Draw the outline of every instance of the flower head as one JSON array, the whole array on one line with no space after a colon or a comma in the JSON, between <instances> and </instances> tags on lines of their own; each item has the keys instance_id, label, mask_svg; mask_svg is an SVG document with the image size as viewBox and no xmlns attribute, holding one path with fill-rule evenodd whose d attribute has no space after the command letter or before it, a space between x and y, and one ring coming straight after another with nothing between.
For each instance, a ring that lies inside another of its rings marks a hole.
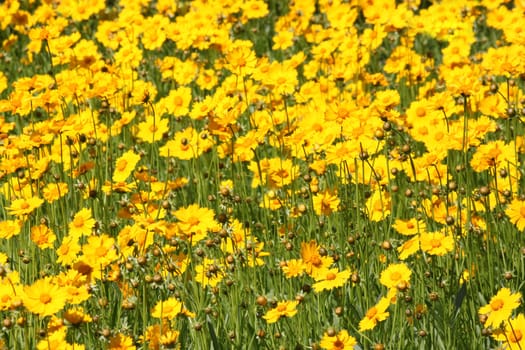
<instances>
[{"instance_id":1,"label":"flower head","mask_svg":"<svg viewBox=\"0 0 525 350\"><path fill-rule=\"evenodd\" d=\"M125 153L120 157L116 160L115 170L112 178L113 182L124 182L129 176L134 169L136 165L140 159L139 155L130 150Z\"/></svg>"},{"instance_id":2,"label":"flower head","mask_svg":"<svg viewBox=\"0 0 525 350\"><path fill-rule=\"evenodd\" d=\"M485 327L493 326L495 328L499 327L501 323L508 319L511 315L512 311L520 306L521 293L511 293L510 289L506 288L501 288L496 295L492 297L489 303L479 309L479 314L484 315L488 315L488 317L484 324Z\"/></svg>"},{"instance_id":3,"label":"flower head","mask_svg":"<svg viewBox=\"0 0 525 350\"><path fill-rule=\"evenodd\" d=\"M402 284L406 286L410 285L410 279L412 272L406 264L402 263L393 264L389 265L386 269L381 272L380 279L380 283L390 289L392 288L396 288Z\"/></svg>"},{"instance_id":4,"label":"flower head","mask_svg":"<svg viewBox=\"0 0 525 350\"><path fill-rule=\"evenodd\" d=\"M420 237L420 241L421 249L428 254L442 256L450 252L454 249L454 239L451 235L447 235L443 233L439 232L433 233L422 233Z\"/></svg>"},{"instance_id":5,"label":"flower head","mask_svg":"<svg viewBox=\"0 0 525 350\"><path fill-rule=\"evenodd\" d=\"M24 295L23 302L25 306L30 312L43 316L49 316L61 310L65 306L67 297L65 289L57 285L54 280L48 277L49 278L40 279L33 283L32 285L24 287Z\"/></svg>"},{"instance_id":6,"label":"flower head","mask_svg":"<svg viewBox=\"0 0 525 350\"><path fill-rule=\"evenodd\" d=\"M390 304L390 298L386 297L382 297L377 304L368 309L364 317L359 324L359 331L369 330L374 328L378 322L385 320L389 316L389 312L386 311Z\"/></svg>"},{"instance_id":7,"label":"flower head","mask_svg":"<svg viewBox=\"0 0 525 350\"><path fill-rule=\"evenodd\" d=\"M521 312L517 317L510 319L505 322L503 330L496 330L493 336L496 340L503 341L509 350L520 350L525 348L525 317Z\"/></svg>"},{"instance_id":8,"label":"flower head","mask_svg":"<svg viewBox=\"0 0 525 350\"><path fill-rule=\"evenodd\" d=\"M350 277L351 271L347 269L347 270L340 271L336 268L331 268L319 273L315 278L317 281L312 286L315 292L318 293L324 290L331 290L343 286L347 282Z\"/></svg>"},{"instance_id":9,"label":"flower head","mask_svg":"<svg viewBox=\"0 0 525 350\"><path fill-rule=\"evenodd\" d=\"M324 349L329 350L352 350L357 343L356 339L349 335L347 331L343 329L338 333L333 335L329 335L328 332L325 332L320 342L320 346Z\"/></svg>"},{"instance_id":10,"label":"flower head","mask_svg":"<svg viewBox=\"0 0 525 350\"><path fill-rule=\"evenodd\" d=\"M74 215L73 220L69 224L69 234L74 237L79 237L83 235L89 235L92 229L95 224L95 219L92 218L90 209L83 208Z\"/></svg>"},{"instance_id":11,"label":"flower head","mask_svg":"<svg viewBox=\"0 0 525 350\"><path fill-rule=\"evenodd\" d=\"M282 301L277 303L276 307L268 311L263 317L269 323L274 323L278 321L282 317L293 317L297 312L296 308L299 302L297 301Z\"/></svg>"},{"instance_id":12,"label":"flower head","mask_svg":"<svg viewBox=\"0 0 525 350\"><path fill-rule=\"evenodd\" d=\"M183 303L175 298L170 298L164 301L159 301L155 306L152 311L151 316L157 318L163 318L172 319L179 315L184 315L189 317L193 317L196 315L185 308Z\"/></svg>"},{"instance_id":13,"label":"flower head","mask_svg":"<svg viewBox=\"0 0 525 350\"><path fill-rule=\"evenodd\" d=\"M514 199L508 206L506 210L505 209L505 214L509 217L510 221L522 232L525 228L525 201Z\"/></svg>"},{"instance_id":14,"label":"flower head","mask_svg":"<svg viewBox=\"0 0 525 350\"><path fill-rule=\"evenodd\" d=\"M6 208L9 215L22 216L28 215L32 212L37 208L40 207L44 200L38 197L32 197L27 199L22 198L13 200L10 206Z\"/></svg>"}]
</instances>

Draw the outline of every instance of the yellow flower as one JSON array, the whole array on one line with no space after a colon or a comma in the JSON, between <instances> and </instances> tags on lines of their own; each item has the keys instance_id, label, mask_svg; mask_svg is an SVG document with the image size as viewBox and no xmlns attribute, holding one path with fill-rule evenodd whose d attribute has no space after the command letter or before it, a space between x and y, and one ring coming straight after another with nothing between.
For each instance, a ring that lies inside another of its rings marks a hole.
<instances>
[{"instance_id":1,"label":"yellow flower","mask_svg":"<svg viewBox=\"0 0 525 350\"><path fill-rule=\"evenodd\" d=\"M516 316L518 317L505 321L504 327L503 331L497 330L493 333L493 337L497 340L502 341L506 345L505 349L514 350L520 350L525 349L525 317L522 312Z\"/></svg>"},{"instance_id":2,"label":"yellow flower","mask_svg":"<svg viewBox=\"0 0 525 350\"><path fill-rule=\"evenodd\" d=\"M90 315L85 313L83 308L81 307L74 307L76 308L71 308L66 310L63 315L64 319L68 322L73 325L78 325L82 323L87 323L92 322L92 319Z\"/></svg>"},{"instance_id":3,"label":"yellow flower","mask_svg":"<svg viewBox=\"0 0 525 350\"><path fill-rule=\"evenodd\" d=\"M87 276L82 274L78 270L71 269L64 272L57 276L57 282L59 286L63 288L66 292L67 298L67 302L74 305L79 304L85 301L90 298L89 286Z\"/></svg>"},{"instance_id":4,"label":"yellow flower","mask_svg":"<svg viewBox=\"0 0 525 350\"><path fill-rule=\"evenodd\" d=\"M482 73L480 72L481 68L477 65L464 65L459 67L455 67L451 69L443 66L441 66L441 73L447 83L448 91L453 95L461 95L467 97L475 95L480 91L481 85L480 79L478 78Z\"/></svg>"},{"instance_id":5,"label":"yellow flower","mask_svg":"<svg viewBox=\"0 0 525 350\"><path fill-rule=\"evenodd\" d=\"M315 278L317 275L333 263L333 258L328 256L322 256L319 252L320 246L313 240L309 242L301 242L301 250L300 252L302 261L304 265L305 272L309 275Z\"/></svg>"},{"instance_id":6,"label":"yellow flower","mask_svg":"<svg viewBox=\"0 0 525 350\"><path fill-rule=\"evenodd\" d=\"M7 276L1 279L0 284L0 310L4 311L6 310L15 309L17 306L22 305L22 286L20 285L18 273L16 272L12 272Z\"/></svg>"},{"instance_id":7,"label":"yellow flower","mask_svg":"<svg viewBox=\"0 0 525 350\"><path fill-rule=\"evenodd\" d=\"M324 290L331 290L343 286L348 280L351 274L350 270L339 271L336 267L331 269L327 269L319 273L315 278L316 282L312 286L315 292L318 293Z\"/></svg>"},{"instance_id":8,"label":"yellow flower","mask_svg":"<svg viewBox=\"0 0 525 350\"><path fill-rule=\"evenodd\" d=\"M69 344L66 338L67 327L62 327L53 332L49 332L46 338L39 341L36 346L37 350L62 349L66 349L85 350L85 346L81 344L73 343L75 344Z\"/></svg>"},{"instance_id":9,"label":"yellow flower","mask_svg":"<svg viewBox=\"0 0 525 350\"><path fill-rule=\"evenodd\" d=\"M53 243L56 239L56 236L52 230L46 225L40 224L42 225L34 226L31 229L31 239L40 249L53 248Z\"/></svg>"},{"instance_id":10,"label":"yellow flower","mask_svg":"<svg viewBox=\"0 0 525 350\"><path fill-rule=\"evenodd\" d=\"M134 350L137 348L136 347L133 343L133 339L129 336L125 335L121 333L118 333L110 338L110 342L109 345L107 349L110 350Z\"/></svg>"},{"instance_id":11,"label":"yellow flower","mask_svg":"<svg viewBox=\"0 0 525 350\"><path fill-rule=\"evenodd\" d=\"M274 43L272 47L273 50L284 50L289 48L293 45L293 41L294 35L293 31L279 31L273 38Z\"/></svg>"},{"instance_id":12,"label":"yellow flower","mask_svg":"<svg viewBox=\"0 0 525 350\"><path fill-rule=\"evenodd\" d=\"M79 1L69 1L59 2L57 10L65 17L71 17L72 20L78 22L89 19L90 16L97 13L105 8L105 2L101 0L83 0Z\"/></svg>"},{"instance_id":13,"label":"yellow flower","mask_svg":"<svg viewBox=\"0 0 525 350\"><path fill-rule=\"evenodd\" d=\"M43 196L45 200L49 203L51 203L67 194L69 192L69 188L67 184L67 183L60 182L58 183L48 183L44 188L42 192L43 192Z\"/></svg>"},{"instance_id":14,"label":"yellow flower","mask_svg":"<svg viewBox=\"0 0 525 350\"><path fill-rule=\"evenodd\" d=\"M249 0L244 2L241 6L243 13L243 18L248 19L252 19L265 17L269 12L267 4L261 0Z\"/></svg>"},{"instance_id":15,"label":"yellow flower","mask_svg":"<svg viewBox=\"0 0 525 350\"><path fill-rule=\"evenodd\" d=\"M218 83L218 79L217 75L215 71L211 69L202 69L199 71L199 75L196 82L201 89L206 90L210 90L214 88ZM212 99L208 96L200 103L194 103L192 109L192 119L202 119L193 117L197 114L206 115L208 110L210 111L208 102Z\"/></svg>"},{"instance_id":16,"label":"yellow flower","mask_svg":"<svg viewBox=\"0 0 525 350\"><path fill-rule=\"evenodd\" d=\"M517 292L512 295L510 289L506 288L501 288L495 296L493 296L488 304L479 308L479 315L489 315L484 324L485 327L490 327L497 328L506 320L510 317L513 310L520 306L521 293Z\"/></svg>"},{"instance_id":17,"label":"yellow flower","mask_svg":"<svg viewBox=\"0 0 525 350\"><path fill-rule=\"evenodd\" d=\"M0 72L0 94L6 89L8 85L7 86L8 81L7 78L3 72Z\"/></svg>"},{"instance_id":18,"label":"yellow flower","mask_svg":"<svg viewBox=\"0 0 525 350\"><path fill-rule=\"evenodd\" d=\"M287 279L288 278L297 277L302 275L304 273L305 267L301 259L292 259L287 261L286 262L282 267L281 267Z\"/></svg>"},{"instance_id":19,"label":"yellow flower","mask_svg":"<svg viewBox=\"0 0 525 350\"><path fill-rule=\"evenodd\" d=\"M147 327L145 332L140 338L140 342L148 342L149 346L148 349L161 349L161 340L162 336L170 331L168 322L164 322L160 325L158 324L152 325Z\"/></svg>"},{"instance_id":20,"label":"yellow flower","mask_svg":"<svg viewBox=\"0 0 525 350\"><path fill-rule=\"evenodd\" d=\"M0 221L0 238L6 239L10 239L10 238L19 234L20 234L22 225L23 224L22 220L6 220L4 221Z\"/></svg>"},{"instance_id":21,"label":"yellow flower","mask_svg":"<svg viewBox=\"0 0 525 350\"><path fill-rule=\"evenodd\" d=\"M13 200L10 207L6 207L9 215L22 216L28 215L41 205L44 201L43 199L36 197L32 197L24 200L23 198Z\"/></svg>"},{"instance_id":22,"label":"yellow flower","mask_svg":"<svg viewBox=\"0 0 525 350\"><path fill-rule=\"evenodd\" d=\"M126 225L120 231L117 238L120 249L120 253L127 257L133 255L136 249L143 251L153 243L153 234L146 229L140 223L136 223L132 226Z\"/></svg>"},{"instance_id":23,"label":"yellow flower","mask_svg":"<svg viewBox=\"0 0 525 350\"><path fill-rule=\"evenodd\" d=\"M138 124L135 135L140 139L146 142L151 143L161 140L164 134L169 131L169 120L165 118L161 118L156 116L148 116L145 121Z\"/></svg>"},{"instance_id":24,"label":"yellow flower","mask_svg":"<svg viewBox=\"0 0 525 350\"><path fill-rule=\"evenodd\" d=\"M410 279L412 272L405 263L398 263L396 264L390 264L386 269L381 272L380 277L380 283L390 289L399 287L403 286L405 287L410 285Z\"/></svg>"},{"instance_id":25,"label":"yellow flower","mask_svg":"<svg viewBox=\"0 0 525 350\"><path fill-rule=\"evenodd\" d=\"M347 331L343 329L338 333L333 335L329 335L328 332L325 332L320 342L320 346L324 349L329 350L352 350L358 344L355 338L349 335Z\"/></svg>"},{"instance_id":26,"label":"yellow flower","mask_svg":"<svg viewBox=\"0 0 525 350\"><path fill-rule=\"evenodd\" d=\"M399 233L403 235L410 236L414 235L425 230L426 225L424 221L415 219L416 218L410 218L412 219L404 220L400 219L396 219L392 227Z\"/></svg>"},{"instance_id":27,"label":"yellow flower","mask_svg":"<svg viewBox=\"0 0 525 350\"><path fill-rule=\"evenodd\" d=\"M419 245L419 236L415 236L405 242L400 246L397 248L398 256L400 260L405 260L405 259L419 251L420 246Z\"/></svg>"},{"instance_id":28,"label":"yellow flower","mask_svg":"<svg viewBox=\"0 0 525 350\"><path fill-rule=\"evenodd\" d=\"M271 190L265 193L258 207L265 208L272 210L276 210L280 209L283 205L283 203L280 197L276 195L275 191Z\"/></svg>"},{"instance_id":29,"label":"yellow flower","mask_svg":"<svg viewBox=\"0 0 525 350\"><path fill-rule=\"evenodd\" d=\"M189 112L189 106L192 100L192 96L191 89L187 87L182 87L170 91L169 95L159 101L160 112L170 114L176 117L181 117L187 115Z\"/></svg>"},{"instance_id":30,"label":"yellow flower","mask_svg":"<svg viewBox=\"0 0 525 350\"><path fill-rule=\"evenodd\" d=\"M214 230L218 224L214 218L215 215L212 209L206 208L201 208L198 204L193 204L185 208L180 208L172 213L178 220L177 224L181 235L191 241L192 245L196 244L206 236L208 232Z\"/></svg>"},{"instance_id":31,"label":"yellow flower","mask_svg":"<svg viewBox=\"0 0 525 350\"><path fill-rule=\"evenodd\" d=\"M256 66L257 62L257 58L254 51L251 48L251 44L249 46L243 42L236 41L233 48L227 53L226 58L225 68L229 70L233 73L237 75L242 76L250 75L254 70Z\"/></svg>"},{"instance_id":32,"label":"yellow flower","mask_svg":"<svg viewBox=\"0 0 525 350\"><path fill-rule=\"evenodd\" d=\"M364 15L368 23L374 24L378 23L380 24L387 23L392 20L390 18L393 14L396 8L396 2L393 0L369 0L360 2L362 9Z\"/></svg>"},{"instance_id":33,"label":"yellow flower","mask_svg":"<svg viewBox=\"0 0 525 350\"><path fill-rule=\"evenodd\" d=\"M30 312L43 316L48 316L54 314L59 311L65 306L67 297L64 289L56 284L54 280L49 277L38 280L31 285L24 287L24 293L23 302L25 306Z\"/></svg>"},{"instance_id":34,"label":"yellow flower","mask_svg":"<svg viewBox=\"0 0 525 350\"><path fill-rule=\"evenodd\" d=\"M283 159L275 157L277 158L266 159L266 158L259 161L261 162L251 162L249 169L254 173L252 181L252 187L255 188L260 185L265 185L272 189L281 188L292 183L292 181L296 179L299 172L298 166L294 164L291 159Z\"/></svg>"},{"instance_id":35,"label":"yellow flower","mask_svg":"<svg viewBox=\"0 0 525 350\"><path fill-rule=\"evenodd\" d=\"M297 312L296 308L299 302L297 301L282 301L277 303L276 307L268 311L263 317L268 323L274 323L278 321L282 317L293 317Z\"/></svg>"},{"instance_id":36,"label":"yellow flower","mask_svg":"<svg viewBox=\"0 0 525 350\"><path fill-rule=\"evenodd\" d=\"M163 333L160 340L161 344L165 346L166 348L171 349L175 349L180 350L180 344L176 348L175 346L179 338L180 332L175 330L167 330L169 331Z\"/></svg>"},{"instance_id":37,"label":"yellow flower","mask_svg":"<svg viewBox=\"0 0 525 350\"><path fill-rule=\"evenodd\" d=\"M443 233L439 232L433 233L422 233L420 236L420 241L421 249L425 252L430 255L435 255L442 256L450 252L454 249L454 239L451 235L447 235Z\"/></svg>"},{"instance_id":38,"label":"yellow flower","mask_svg":"<svg viewBox=\"0 0 525 350\"><path fill-rule=\"evenodd\" d=\"M153 17L148 17L143 25L145 30L141 39L143 45L145 49L150 50L154 50L159 49L162 45L166 38L166 35L164 30L167 23L165 22L169 22L167 18L163 16L157 15L151 16Z\"/></svg>"},{"instance_id":39,"label":"yellow flower","mask_svg":"<svg viewBox=\"0 0 525 350\"><path fill-rule=\"evenodd\" d=\"M378 189L378 190L373 191L372 195L367 199L366 205L368 216L371 221L380 221L386 218L386 216L390 214L391 209L391 202L389 193Z\"/></svg>"},{"instance_id":40,"label":"yellow flower","mask_svg":"<svg viewBox=\"0 0 525 350\"><path fill-rule=\"evenodd\" d=\"M328 216L333 212L338 212L339 208L340 201L336 193L331 191L327 190L321 193L317 193L313 198L313 203L314 209L317 215L324 215Z\"/></svg>"},{"instance_id":41,"label":"yellow flower","mask_svg":"<svg viewBox=\"0 0 525 350\"><path fill-rule=\"evenodd\" d=\"M75 214L73 220L69 224L69 235L73 236L78 238L83 235L87 235L91 234L91 231L96 221L91 216L91 212L88 208L83 208Z\"/></svg>"},{"instance_id":42,"label":"yellow flower","mask_svg":"<svg viewBox=\"0 0 525 350\"><path fill-rule=\"evenodd\" d=\"M221 282L225 275L224 270L225 268L223 264L219 264L214 260L205 258L201 264L195 267L195 281L202 285L203 289L207 286L214 287L220 282Z\"/></svg>"},{"instance_id":43,"label":"yellow flower","mask_svg":"<svg viewBox=\"0 0 525 350\"><path fill-rule=\"evenodd\" d=\"M187 310L182 302L177 299L172 297L166 300L157 302L151 313L151 316L157 318L163 318L172 319L179 315L184 315L190 317L195 317L195 314Z\"/></svg>"},{"instance_id":44,"label":"yellow flower","mask_svg":"<svg viewBox=\"0 0 525 350\"><path fill-rule=\"evenodd\" d=\"M192 126L178 132L174 136L174 138L166 142L166 144L159 149L159 154L164 157L173 157L184 160L187 160L199 157L202 154L210 149L213 145L213 141L209 134L205 131L198 133Z\"/></svg>"},{"instance_id":45,"label":"yellow flower","mask_svg":"<svg viewBox=\"0 0 525 350\"><path fill-rule=\"evenodd\" d=\"M382 297L377 304L368 309L364 317L359 324L359 331L361 332L365 330L369 330L374 328L377 324L379 322L383 321L389 316L389 312L386 311L390 304L390 299L386 297Z\"/></svg>"},{"instance_id":46,"label":"yellow flower","mask_svg":"<svg viewBox=\"0 0 525 350\"><path fill-rule=\"evenodd\" d=\"M107 266L118 258L116 249L115 244L115 239L106 234L101 234L103 235L97 236L93 235L88 237L87 243L81 248L83 252L85 260L90 262L91 266L94 268L103 268Z\"/></svg>"},{"instance_id":47,"label":"yellow flower","mask_svg":"<svg viewBox=\"0 0 525 350\"><path fill-rule=\"evenodd\" d=\"M498 141L492 141L477 147L470 163L473 169L477 172L481 172L490 168L495 168L506 164L507 161L513 162L515 157L515 152L513 144L506 144L502 141L496 140Z\"/></svg>"},{"instance_id":48,"label":"yellow flower","mask_svg":"<svg viewBox=\"0 0 525 350\"><path fill-rule=\"evenodd\" d=\"M115 170L112 178L113 182L124 182L129 176L134 169L136 165L140 159L140 156L136 154L131 150L129 150L116 160Z\"/></svg>"},{"instance_id":49,"label":"yellow flower","mask_svg":"<svg viewBox=\"0 0 525 350\"><path fill-rule=\"evenodd\" d=\"M269 86L271 91L277 94L289 95L293 93L297 85L298 85L297 72L294 68L288 67L283 64L279 64L275 65L272 65L269 72L264 81L264 84Z\"/></svg>"},{"instance_id":50,"label":"yellow flower","mask_svg":"<svg viewBox=\"0 0 525 350\"><path fill-rule=\"evenodd\" d=\"M525 201L520 200L516 199L513 199L506 209L505 213L509 218L510 221L522 232L525 228Z\"/></svg>"},{"instance_id":51,"label":"yellow flower","mask_svg":"<svg viewBox=\"0 0 525 350\"><path fill-rule=\"evenodd\" d=\"M71 235L67 235L69 236L64 237L58 249L56 250L57 258L56 262L64 266L72 264L76 259L81 248L78 242L78 237Z\"/></svg>"}]
</instances>

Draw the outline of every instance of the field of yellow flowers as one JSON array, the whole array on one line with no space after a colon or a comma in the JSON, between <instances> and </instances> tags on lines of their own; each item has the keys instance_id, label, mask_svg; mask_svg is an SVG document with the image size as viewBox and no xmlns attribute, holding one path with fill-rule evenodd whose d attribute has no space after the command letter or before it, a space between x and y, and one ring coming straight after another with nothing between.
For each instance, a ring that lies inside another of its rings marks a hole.
<instances>
[{"instance_id":1,"label":"field of yellow flowers","mask_svg":"<svg viewBox=\"0 0 525 350\"><path fill-rule=\"evenodd\" d=\"M331 349L525 349L525 178L525 1L485 0L434 1L422 0L178 0L3 0L0 11L0 349Z\"/></svg>"}]
</instances>

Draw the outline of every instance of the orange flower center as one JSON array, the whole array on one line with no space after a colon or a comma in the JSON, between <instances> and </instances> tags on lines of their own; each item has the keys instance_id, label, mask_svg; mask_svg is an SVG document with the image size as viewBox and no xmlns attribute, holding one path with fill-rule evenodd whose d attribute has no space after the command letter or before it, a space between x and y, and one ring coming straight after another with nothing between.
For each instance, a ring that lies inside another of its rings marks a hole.
<instances>
[{"instance_id":1,"label":"orange flower center","mask_svg":"<svg viewBox=\"0 0 525 350\"><path fill-rule=\"evenodd\" d=\"M371 319L377 314L377 310L376 307L373 307L371 308L367 311L366 316L367 318Z\"/></svg>"},{"instance_id":2,"label":"orange flower center","mask_svg":"<svg viewBox=\"0 0 525 350\"><path fill-rule=\"evenodd\" d=\"M84 225L84 221L83 217L79 216L76 216L73 221L73 225L76 227L82 227Z\"/></svg>"},{"instance_id":3,"label":"orange flower center","mask_svg":"<svg viewBox=\"0 0 525 350\"><path fill-rule=\"evenodd\" d=\"M21 208L24 209L28 209L30 206L31 205L27 202L23 202L21 205Z\"/></svg>"},{"instance_id":4,"label":"orange flower center","mask_svg":"<svg viewBox=\"0 0 525 350\"><path fill-rule=\"evenodd\" d=\"M237 61L237 65L238 67L242 67L246 66L246 62L247 63L245 59L241 57L239 57Z\"/></svg>"},{"instance_id":5,"label":"orange flower center","mask_svg":"<svg viewBox=\"0 0 525 350\"><path fill-rule=\"evenodd\" d=\"M277 83L280 85L282 85L286 83L286 78L284 77L280 77L277 79Z\"/></svg>"},{"instance_id":6,"label":"orange flower center","mask_svg":"<svg viewBox=\"0 0 525 350\"><path fill-rule=\"evenodd\" d=\"M435 141L439 141L443 139L445 135L443 132L436 132L436 134L434 136Z\"/></svg>"},{"instance_id":7,"label":"orange flower center","mask_svg":"<svg viewBox=\"0 0 525 350\"><path fill-rule=\"evenodd\" d=\"M126 167L128 162L124 159L120 159L120 161L119 159L116 165L117 170L120 171L124 171Z\"/></svg>"},{"instance_id":8,"label":"orange flower center","mask_svg":"<svg viewBox=\"0 0 525 350\"><path fill-rule=\"evenodd\" d=\"M286 305L282 304L280 305L278 305L277 310L277 311L281 312L285 312L287 308Z\"/></svg>"},{"instance_id":9,"label":"orange flower center","mask_svg":"<svg viewBox=\"0 0 525 350\"><path fill-rule=\"evenodd\" d=\"M416 110L416 115L419 117L424 117L426 114L426 112L424 108L420 107L419 106Z\"/></svg>"},{"instance_id":10,"label":"orange flower center","mask_svg":"<svg viewBox=\"0 0 525 350\"><path fill-rule=\"evenodd\" d=\"M413 229L415 226L412 222L408 222L407 224L407 228L409 229Z\"/></svg>"},{"instance_id":11,"label":"orange flower center","mask_svg":"<svg viewBox=\"0 0 525 350\"><path fill-rule=\"evenodd\" d=\"M195 217L190 217L187 221L188 224L192 226L197 226L200 222L199 218Z\"/></svg>"},{"instance_id":12,"label":"orange flower center","mask_svg":"<svg viewBox=\"0 0 525 350\"><path fill-rule=\"evenodd\" d=\"M424 126L423 126L418 129L418 133L421 135L428 135L429 133L428 128Z\"/></svg>"},{"instance_id":13,"label":"orange flower center","mask_svg":"<svg viewBox=\"0 0 525 350\"><path fill-rule=\"evenodd\" d=\"M504 304L503 300L499 299L496 299L490 303L492 310L496 311L502 308Z\"/></svg>"},{"instance_id":14,"label":"orange flower center","mask_svg":"<svg viewBox=\"0 0 525 350\"><path fill-rule=\"evenodd\" d=\"M441 240L437 239L432 239L430 243L431 243L432 248L437 248L441 246Z\"/></svg>"},{"instance_id":15,"label":"orange flower center","mask_svg":"<svg viewBox=\"0 0 525 350\"><path fill-rule=\"evenodd\" d=\"M42 293L40 296L40 302L44 304L46 304L50 303L52 299L50 295L46 293Z\"/></svg>"},{"instance_id":16,"label":"orange flower center","mask_svg":"<svg viewBox=\"0 0 525 350\"><path fill-rule=\"evenodd\" d=\"M323 198L322 203L323 208L329 209L331 206L331 202L330 198Z\"/></svg>"},{"instance_id":17,"label":"orange flower center","mask_svg":"<svg viewBox=\"0 0 525 350\"><path fill-rule=\"evenodd\" d=\"M67 255L69 251L70 250L68 245L64 245L60 247L58 251L60 255Z\"/></svg>"},{"instance_id":18,"label":"orange flower center","mask_svg":"<svg viewBox=\"0 0 525 350\"><path fill-rule=\"evenodd\" d=\"M525 206L522 206L520 209L520 216L525 218Z\"/></svg>"},{"instance_id":19,"label":"orange flower center","mask_svg":"<svg viewBox=\"0 0 525 350\"><path fill-rule=\"evenodd\" d=\"M397 280L401 279L401 274L398 272L397 271L393 272L390 276L390 279L393 281L399 281Z\"/></svg>"},{"instance_id":20,"label":"orange flower center","mask_svg":"<svg viewBox=\"0 0 525 350\"><path fill-rule=\"evenodd\" d=\"M332 272L329 272L326 276L326 280L332 280L336 279L337 276L338 275Z\"/></svg>"},{"instance_id":21,"label":"orange flower center","mask_svg":"<svg viewBox=\"0 0 525 350\"><path fill-rule=\"evenodd\" d=\"M523 337L523 336L522 332L518 329L514 329L512 333L509 335L508 336L509 342L513 343L517 343L521 341Z\"/></svg>"},{"instance_id":22,"label":"orange flower center","mask_svg":"<svg viewBox=\"0 0 525 350\"><path fill-rule=\"evenodd\" d=\"M99 247L97 247L95 253L96 251L96 255L100 257L104 257L107 253L108 250L105 247L101 246Z\"/></svg>"},{"instance_id":23,"label":"orange flower center","mask_svg":"<svg viewBox=\"0 0 525 350\"><path fill-rule=\"evenodd\" d=\"M312 265L317 266L321 265L322 263L322 261L320 257L316 255L314 256L313 256L310 260L312 264Z\"/></svg>"},{"instance_id":24,"label":"orange flower center","mask_svg":"<svg viewBox=\"0 0 525 350\"><path fill-rule=\"evenodd\" d=\"M183 102L183 100L181 96L175 96L174 101L174 105L177 106L182 106Z\"/></svg>"}]
</instances>

